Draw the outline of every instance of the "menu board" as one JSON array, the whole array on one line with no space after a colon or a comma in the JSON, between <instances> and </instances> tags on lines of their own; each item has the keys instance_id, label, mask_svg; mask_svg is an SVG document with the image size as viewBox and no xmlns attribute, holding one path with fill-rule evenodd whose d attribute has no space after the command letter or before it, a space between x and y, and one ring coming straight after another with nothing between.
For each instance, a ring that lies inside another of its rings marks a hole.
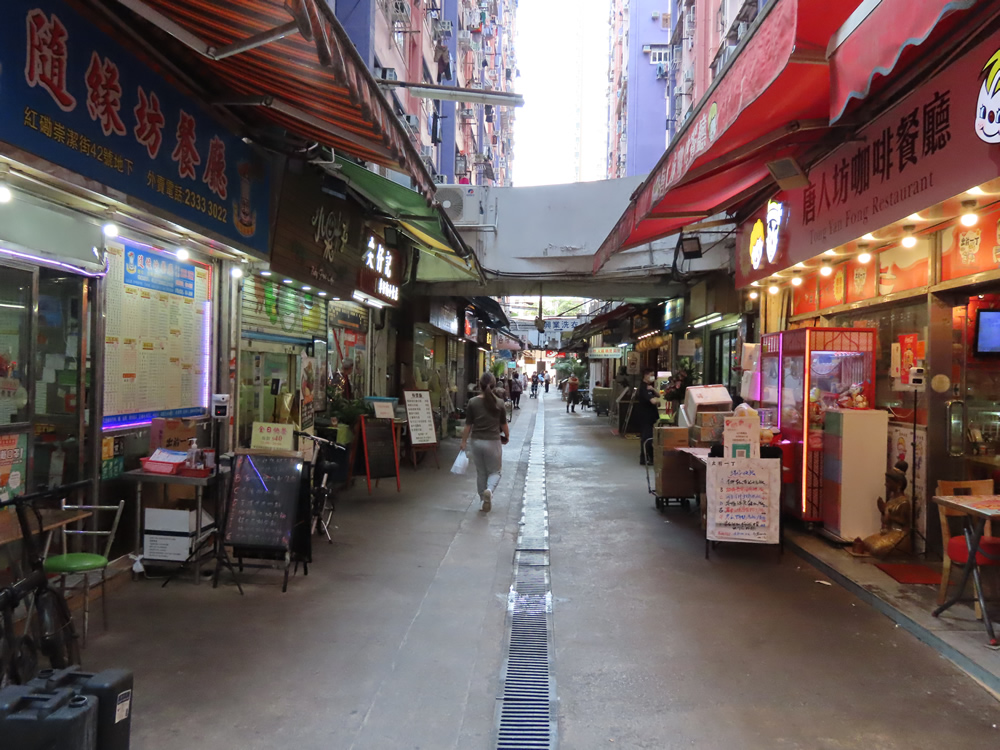
<instances>
[{"instance_id":1,"label":"menu board","mask_svg":"<svg viewBox=\"0 0 1000 750\"><path fill-rule=\"evenodd\" d=\"M290 549L293 531L297 522L302 486L302 457L295 454L274 455L260 454L240 454L234 469L223 538L226 545L267 549Z\"/></svg>"},{"instance_id":2,"label":"menu board","mask_svg":"<svg viewBox=\"0 0 1000 750\"><path fill-rule=\"evenodd\" d=\"M106 284L105 381L104 429L147 423L155 417L193 417L205 415L208 406L211 350L211 267L202 264L182 263L171 254L129 240L122 239L108 243L109 270Z\"/></svg>"},{"instance_id":3,"label":"menu board","mask_svg":"<svg viewBox=\"0 0 1000 750\"><path fill-rule=\"evenodd\" d=\"M434 421L434 416L429 391L412 391L406 390L404 394L410 436L412 445L416 446L425 445L436 445L438 441Z\"/></svg>"},{"instance_id":4,"label":"menu board","mask_svg":"<svg viewBox=\"0 0 1000 750\"><path fill-rule=\"evenodd\" d=\"M780 459L708 458L707 463L707 539L715 541L742 542L769 544L778 544L780 539Z\"/></svg>"},{"instance_id":5,"label":"menu board","mask_svg":"<svg viewBox=\"0 0 1000 750\"><path fill-rule=\"evenodd\" d=\"M362 417L361 425L362 429L362 447L365 457L367 475L369 479L378 479L392 477L398 477L398 459L395 438L395 429L393 420L366 417Z\"/></svg>"}]
</instances>

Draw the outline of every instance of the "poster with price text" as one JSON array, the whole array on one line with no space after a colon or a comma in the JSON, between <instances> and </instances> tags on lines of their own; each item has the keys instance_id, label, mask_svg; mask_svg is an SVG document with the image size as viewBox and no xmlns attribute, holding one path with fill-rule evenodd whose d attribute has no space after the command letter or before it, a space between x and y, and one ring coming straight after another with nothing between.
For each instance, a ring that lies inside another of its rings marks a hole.
<instances>
[{"instance_id":1,"label":"poster with price text","mask_svg":"<svg viewBox=\"0 0 1000 750\"><path fill-rule=\"evenodd\" d=\"M707 539L714 541L778 544L780 539L780 459L709 458L707 464Z\"/></svg>"}]
</instances>

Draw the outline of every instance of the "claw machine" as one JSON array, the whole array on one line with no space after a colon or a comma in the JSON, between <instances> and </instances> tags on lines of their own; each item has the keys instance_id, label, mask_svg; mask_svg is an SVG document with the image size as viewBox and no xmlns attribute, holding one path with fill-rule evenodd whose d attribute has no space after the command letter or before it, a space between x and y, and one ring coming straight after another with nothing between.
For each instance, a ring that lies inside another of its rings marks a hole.
<instances>
[{"instance_id":1,"label":"claw machine","mask_svg":"<svg viewBox=\"0 0 1000 750\"><path fill-rule=\"evenodd\" d=\"M785 453L783 477L783 505L786 512L808 523L823 523L824 428L826 413L831 410L842 411L871 408L875 397L875 365L877 334L874 328L803 328L762 336L761 369L761 401L762 427L766 418L771 420L772 428L779 432ZM879 444L867 447L856 445L852 448L882 452L885 441L884 435Z\"/></svg>"}]
</instances>

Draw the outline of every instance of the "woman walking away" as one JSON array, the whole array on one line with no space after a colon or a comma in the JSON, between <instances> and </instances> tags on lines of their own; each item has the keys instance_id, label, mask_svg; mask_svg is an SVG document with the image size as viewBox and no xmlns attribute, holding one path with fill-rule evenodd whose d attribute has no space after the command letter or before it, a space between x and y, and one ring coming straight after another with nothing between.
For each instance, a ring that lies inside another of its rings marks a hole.
<instances>
[{"instance_id":1,"label":"woman walking away","mask_svg":"<svg viewBox=\"0 0 1000 750\"><path fill-rule=\"evenodd\" d=\"M522 393L522 383L519 375L515 374L511 379L510 396L513 403L513 409L519 409L519 403Z\"/></svg>"},{"instance_id":2,"label":"woman walking away","mask_svg":"<svg viewBox=\"0 0 1000 750\"><path fill-rule=\"evenodd\" d=\"M509 441L509 429L503 404L497 397L494 391L496 380L491 373L485 372L480 379L480 394L469 401L466 408L467 422L462 438L461 449L465 451L471 434L471 446L470 455L477 470L477 489L482 502L481 511L490 512L493 493L500 479L502 464L502 445Z\"/></svg>"}]
</instances>

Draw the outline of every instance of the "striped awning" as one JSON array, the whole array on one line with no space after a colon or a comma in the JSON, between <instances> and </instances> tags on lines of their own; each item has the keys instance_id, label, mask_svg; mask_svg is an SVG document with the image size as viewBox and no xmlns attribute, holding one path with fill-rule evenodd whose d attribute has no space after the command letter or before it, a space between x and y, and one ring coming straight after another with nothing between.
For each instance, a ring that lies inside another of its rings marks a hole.
<instances>
[{"instance_id":1,"label":"striped awning","mask_svg":"<svg viewBox=\"0 0 1000 750\"><path fill-rule=\"evenodd\" d=\"M161 49L173 62L213 90L225 92L218 103L237 113L245 109L298 137L407 174L415 181L418 191L429 199L435 191L434 181L402 125L326 0L117 0L122 5L188 48L190 55L183 61Z\"/></svg>"}]
</instances>

